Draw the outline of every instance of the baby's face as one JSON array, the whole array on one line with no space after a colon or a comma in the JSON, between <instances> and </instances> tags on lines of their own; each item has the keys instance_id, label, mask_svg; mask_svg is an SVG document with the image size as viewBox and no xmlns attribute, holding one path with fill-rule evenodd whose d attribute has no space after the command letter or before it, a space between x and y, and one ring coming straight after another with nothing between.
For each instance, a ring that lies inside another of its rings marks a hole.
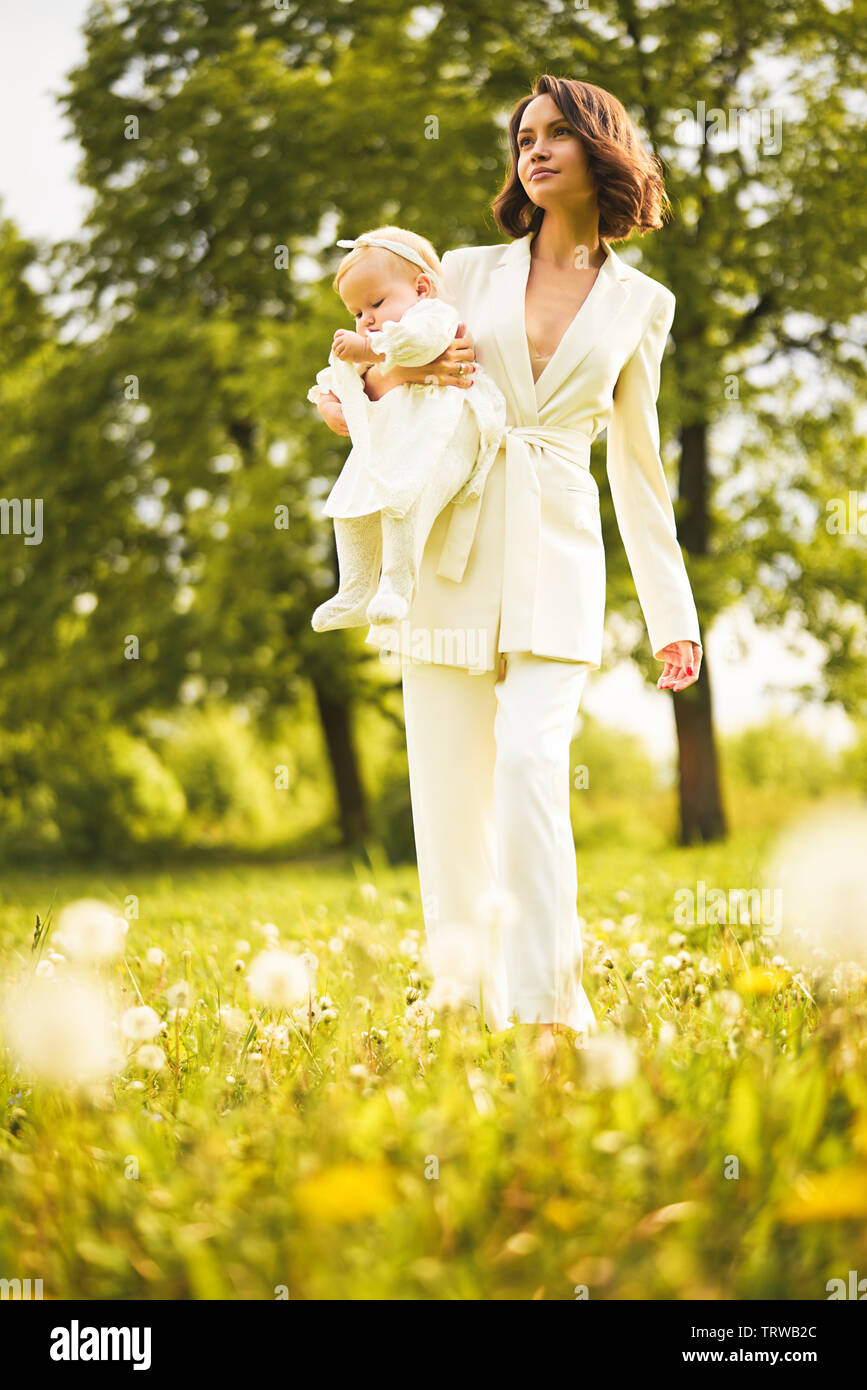
<instances>
[{"instance_id":1,"label":"baby's face","mask_svg":"<svg viewBox=\"0 0 867 1390\"><path fill-rule=\"evenodd\" d=\"M340 293L345 306L355 322L356 331L362 333L381 330L383 323L387 320L399 321L405 311L420 298L411 280L394 276L392 272L378 263L379 258L368 257L345 274L341 281Z\"/></svg>"}]
</instances>

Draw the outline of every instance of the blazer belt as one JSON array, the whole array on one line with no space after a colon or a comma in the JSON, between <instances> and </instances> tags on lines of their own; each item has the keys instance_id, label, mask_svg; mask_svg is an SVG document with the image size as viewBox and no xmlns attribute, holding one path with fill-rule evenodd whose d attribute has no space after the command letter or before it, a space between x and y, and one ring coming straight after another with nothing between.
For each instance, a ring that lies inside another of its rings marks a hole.
<instances>
[{"instance_id":1,"label":"blazer belt","mask_svg":"<svg viewBox=\"0 0 867 1390\"><path fill-rule=\"evenodd\" d=\"M534 533L537 540L541 530L541 487L529 446L534 445L552 452L579 470L589 472L590 438L571 428L551 426L521 426L505 425L504 432L506 459L506 487L507 529L509 504L520 509L524 524L535 522ZM452 505L452 512L436 572L439 576L459 582L463 579L466 565L475 536L483 493L478 497Z\"/></svg>"}]
</instances>

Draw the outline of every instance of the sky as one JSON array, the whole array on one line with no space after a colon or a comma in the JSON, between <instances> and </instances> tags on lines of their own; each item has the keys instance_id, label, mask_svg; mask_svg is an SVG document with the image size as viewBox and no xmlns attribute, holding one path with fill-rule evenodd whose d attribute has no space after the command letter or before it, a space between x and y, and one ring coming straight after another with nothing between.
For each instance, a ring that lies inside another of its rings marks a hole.
<instances>
[{"instance_id":1,"label":"sky","mask_svg":"<svg viewBox=\"0 0 867 1390\"><path fill-rule=\"evenodd\" d=\"M78 186L75 177L79 153L55 100L67 73L85 54L80 29L88 7L85 0L0 0L0 206L27 237L50 242L78 235L90 199ZM759 721L771 712L793 713L792 687L813 681L819 686L819 645L808 636L802 639L800 655L791 654L784 632L755 628L747 611L732 608L701 634L711 672L715 723L722 733ZM656 758L669 760L676 746L672 695L643 680L633 663L625 662L589 675L581 710L607 723L641 735ZM851 738L851 725L841 710L827 708L817 701L799 716L804 726L834 747L844 746Z\"/></svg>"}]
</instances>

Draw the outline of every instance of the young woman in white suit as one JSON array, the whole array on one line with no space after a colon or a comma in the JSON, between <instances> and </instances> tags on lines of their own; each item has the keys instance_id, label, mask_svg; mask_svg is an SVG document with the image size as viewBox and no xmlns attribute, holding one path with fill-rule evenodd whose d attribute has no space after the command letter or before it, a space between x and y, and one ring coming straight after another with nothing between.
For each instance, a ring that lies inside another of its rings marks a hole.
<instances>
[{"instance_id":1,"label":"young woman in white suit","mask_svg":"<svg viewBox=\"0 0 867 1390\"><path fill-rule=\"evenodd\" d=\"M675 311L672 292L619 259L606 242L660 226L665 196L656 160L644 150L627 112L614 96L587 83L544 76L512 112L509 127L511 167L492 212L511 243L452 250L441 258L448 289L472 335L461 334L432 366L366 373L366 391L373 400L398 383L436 379L442 384L470 390L476 358L507 397L507 433L479 500L445 507L425 544L414 603L400 627L371 627L366 640L401 661L412 808L424 918L437 990L475 1004L491 1031L525 1024L549 1051L555 1030L584 1037L598 1025L583 986L575 847L570 818L570 743L587 673L600 666L605 599L605 567L597 485L589 470L590 443L607 427L607 470L614 508L654 655L665 664L657 686L678 691L697 680L702 652L698 622L660 457L656 406L662 357ZM319 404L330 428L346 433L338 401Z\"/></svg>"}]
</instances>

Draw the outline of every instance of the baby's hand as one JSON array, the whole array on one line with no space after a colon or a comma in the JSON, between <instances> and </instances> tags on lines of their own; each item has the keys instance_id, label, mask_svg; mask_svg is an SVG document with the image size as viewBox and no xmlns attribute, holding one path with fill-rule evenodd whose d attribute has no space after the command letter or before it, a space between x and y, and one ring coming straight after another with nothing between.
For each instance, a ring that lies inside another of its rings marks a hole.
<instances>
[{"instance_id":1,"label":"baby's hand","mask_svg":"<svg viewBox=\"0 0 867 1390\"><path fill-rule=\"evenodd\" d=\"M332 347L335 356L342 360L358 363L369 362L374 363L377 359L372 352L367 337L348 330L339 329L334 332Z\"/></svg>"},{"instance_id":2,"label":"baby's hand","mask_svg":"<svg viewBox=\"0 0 867 1390\"><path fill-rule=\"evenodd\" d=\"M339 398L331 391L321 393L317 401L317 408L321 417L333 432L348 437L350 432L345 420L342 405Z\"/></svg>"}]
</instances>

